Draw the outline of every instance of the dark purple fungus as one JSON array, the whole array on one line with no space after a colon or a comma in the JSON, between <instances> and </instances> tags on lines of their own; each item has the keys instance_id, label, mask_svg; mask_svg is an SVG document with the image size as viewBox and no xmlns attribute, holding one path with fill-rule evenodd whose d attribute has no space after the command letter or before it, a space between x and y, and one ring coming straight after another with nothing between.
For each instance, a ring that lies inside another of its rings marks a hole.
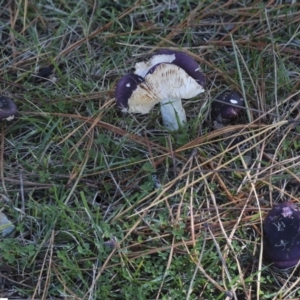
<instances>
[{"instance_id":1,"label":"dark purple fungus","mask_svg":"<svg viewBox=\"0 0 300 300\"><path fill-rule=\"evenodd\" d=\"M263 224L264 234L264 240L263 249L264 259L269 263L270 263L277 268L282 269L293 267L297 264L300 258L300 212L292 202L283 202L274 207L268 214L265 219Z\"/></svg>"},{"instance_id":2,"label":"dark purple fungus","mask_svg":"<svg viewBox=\"0 0 300 300\"><path fill-rule=\"evenodd\" d=\"M9 121L13 120L17 113L17 107L15 103L11 98L4 96L0 96L0 121L5 120Z\"/></svg>"},{"instance_id":3,"label":"dark purple fungus","mask_svg":"<svg viewBox=\"0 0 300 300\"><path fill-rule=\"evenodd\" d=\"M235 91L229 90L227 90L222 93L218 95L212 103L212 118L220 123L227 123L237 118L239 114L243 109L245 106L245 102L241 95Z\"/></svg>"},{"instance_id":4,"label":"dark purple fungus","mask_svg":"<svg viewBox=\"0 0 300 300\"><path fill-rule=\"evenodd\" d=\"M122 111L127 112L131 104L131 102L135 102L139 100L142 102L143 99L140 95L140 90L139 86L144 80L143 78L135 74L128 74L124 76L123 76L118 82L115 89L115 97L117 106L122 110ZM142 108L142 110L145 105L144 103L141 103ZM134 100L137 98L138 100Z\"/></svg>"},{"instance_id":5,"label":"dark purple fungus","mask_svg":"<svg viewBox=\"0 0 300 300\"><path fill-rule=\"evenodd\" d=\"M49 66L41 67L38 72L39 73L35 74L35 78L34 79L36 83L40 83L46 81L52 74L53 76L54 70L54 66L50 65Z\"/></svg>"}]
</instances>

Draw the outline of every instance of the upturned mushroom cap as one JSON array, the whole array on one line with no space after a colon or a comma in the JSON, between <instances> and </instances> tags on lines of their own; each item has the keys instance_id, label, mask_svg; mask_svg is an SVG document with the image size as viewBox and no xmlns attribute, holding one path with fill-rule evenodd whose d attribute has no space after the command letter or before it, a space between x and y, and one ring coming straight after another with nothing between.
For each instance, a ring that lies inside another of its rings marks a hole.
<instances>
[{"instance_id":1,"label":"upturned mushroom cap","mask_svg":"<svg viewBox=\"0 0 300 300\"><path fill-rule=\"evenodd\" d=\"M284 202L279 204L270 211L266 217L263 224L264 234L264 242L263 249L264 257L268 263L273 263L274 266L280 269L284 269L292 267L296 265L300 258L300 212L292 202Z\"/></svg>"},{"instance_id":2,"label":"upturned mushroom cap","mask_svg":"<svg viewBox=\"0 0 300 300\"><path fill-rule=\"evenodd\" d=\"M136 64L136 70L134 74L130 74L125 76L118 82L115 93L117 104L123 111L128 111L134 113L140 113L144 114L149 112L155 104L161 102L161 112L164 125L171 130L176 130L186 122L186 115L181 103L181 99L187 99L192 98L203 92L204 92L205 78L198 64L190 57L184 53L167 50L161 50L148 61Z\"/></svg>"},{"instance_id":3,"label":"upturned mushroom cap","mask_svg":"<svg viewBox=\"0 0 300 300\"><path fill-rule=\"evenodd\" d=\"M34 80L36 83L40 83L46 81L52 74L53 76L54 70L54 66L52 65L48 65L50 66L41 67L37 73L38 74L35 74Z\"/></svg>"},{"instance_id":4,"label":"upturned mushroom cap","mask_svg":"<svg viewBox=\"0 0 300 300\"><path fill-rule=\"evenodd\" d=\"M151 68L156 65L162 63L170 63L175 65L181 68L190 76L200 85L204 87L206 83L205 77L201 69L196 61L191 57L185 53L171 50L167 49L163 49L156 52L149 60L144 62L140 62L135 65L135 69L136 69L135 73L144 78Z\"/></svg>"},{"instance_id":5,"label":"upturned mushroom cap","mask_svg":"<svg viewBox=\"0 0 300 300\"><path fill-rule=\"evenodd\" d=\"M14 118L17 113L17 107L15 103L11 98L4 96L0 96L0 121L5 120L10 121Z\"/></svg>"},{"instance_id":6,"label":"upturned mushroom cap","mask_svg":"<svg viewBox=\"0 0 300 300\"><path fill-rule=\"evenodd\" d=\"M226 90L226 91L218 95L212 103L212 117L218 121L222 123L224 122L228 122L231 120L235 119L242 110L245 105L245 101L244 100L240 94L234 91L230 90Z\"/></svg>"},{"instance_id":7,"label":"upturned mushroom cap","mask_svg":"<svg viewBox=\"0 0 300 300\"><path fill-rule=\"evenodd\" d=\"M139 113L146 114L158 103L166 99L175 99L181 102L182 98L188 99L196 96L204 91L203 87L200 85L181 68L175 65L167 63L162 63L156 65L150 69L144 79L140 76L136 74L128 74L121 78L117 84L115 91L115 95L117 106L125 112L126 111L133 113Z\"/></svg>"}]
</instances>

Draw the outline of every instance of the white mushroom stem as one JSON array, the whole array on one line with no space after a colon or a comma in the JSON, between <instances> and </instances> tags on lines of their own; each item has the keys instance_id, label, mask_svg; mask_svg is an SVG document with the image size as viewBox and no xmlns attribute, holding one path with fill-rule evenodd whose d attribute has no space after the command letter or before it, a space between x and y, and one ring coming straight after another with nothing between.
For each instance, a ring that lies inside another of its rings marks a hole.
<instances>
[{"instance_id":1,"label":"white mushroom stem","mask_svg":"<svg viewBox=\"0 0 300 300\"><path fill-rule=\"evenodd\" d=\"M183 110L181 99L176 99L168 98L170 99L165 99L161 101L161 115L162 113L163 124L167 129L172 130L178 130L185 122L186 124L186 114L184 108Z\"/></svg>"}]
</instances>

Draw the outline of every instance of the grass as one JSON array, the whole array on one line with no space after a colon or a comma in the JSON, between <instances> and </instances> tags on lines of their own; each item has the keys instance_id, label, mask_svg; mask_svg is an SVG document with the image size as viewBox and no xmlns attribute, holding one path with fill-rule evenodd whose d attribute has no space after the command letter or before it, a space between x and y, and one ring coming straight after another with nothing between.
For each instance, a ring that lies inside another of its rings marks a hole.
<instances>
[{"instance_id":1,"label":"grass","mask_svg":"<svg viewBox=\"0 0 300 300\"><path fill-rule=\"evenodd\" d=\"M0 79L1 93L15 99L19 109L19 117L13 121L0 123L0 209L17 228L12 236L0 239L0 297L19 299L197 299L243 299L298 299L300 295L298 284L298 269L293 273L276 272L263 261L261 244L262 224L265 215L275 203L286 200L299 203L299 71L300 15L299 4L276 1L167 1L26 1L1 1L1 64ZM163 130L158 107L148 115L123 115L115 106L114 87L120 77L133 70L134 64L162 47L188 52L201 66L208 82L205 94L185 102L189 126L173 133ZM236 122L215 131L210 115L210 102L226 88L238 90L247 101L247 109ZM245 135L247 147L239 149L237 144L228 149L226 141L240 135ZM37 80L38 69L52 65L55 73L44 81Z\"/></svg>"}]
</instances>

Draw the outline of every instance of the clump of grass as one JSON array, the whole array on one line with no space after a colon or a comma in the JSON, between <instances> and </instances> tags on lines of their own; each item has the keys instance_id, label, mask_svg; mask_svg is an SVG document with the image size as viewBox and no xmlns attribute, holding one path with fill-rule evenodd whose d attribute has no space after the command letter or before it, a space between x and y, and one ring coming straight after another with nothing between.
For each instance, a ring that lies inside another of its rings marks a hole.
<instances>
[{"instance_id":1,"label":"clump of grass","mask_svg":"<svg viewBox=\"0 0 300 300\"><path fill-rule=\"evenodd\" d=\"M247 299L287 299L300 297L297 282L298 269L294 274L277 273L263 262L261 249L262 219L275 201L290 200L298 204L299 168L298 88L299 84L299 5L242 1L223 3L216 1L129 1L122 3L102 0L100 4L86 1L48 2L40 1L2 4L0 37L2 43L0 80L2 93L16 99L20 114L16 121L1 123L0 146L1 208L16 227L14 235L0 240L0 297L19 298L118 299L223 299L230 295ZM114 86L119 77L131 71L135 63L160 48L181 50L191 55L202 67L208 82L206 94L185 103L189 126L175 133L166 132L162 127L158 108L145 116L123 115L114 106ZM215 131L210 116L210 102L227 87L241 92L247 103L247 109L237 122ZM35 80L40 68L51 65L54 73L43 81ZM226 140L244 135L247 147L229 146Z\"/></svg>"}]
</instances>

